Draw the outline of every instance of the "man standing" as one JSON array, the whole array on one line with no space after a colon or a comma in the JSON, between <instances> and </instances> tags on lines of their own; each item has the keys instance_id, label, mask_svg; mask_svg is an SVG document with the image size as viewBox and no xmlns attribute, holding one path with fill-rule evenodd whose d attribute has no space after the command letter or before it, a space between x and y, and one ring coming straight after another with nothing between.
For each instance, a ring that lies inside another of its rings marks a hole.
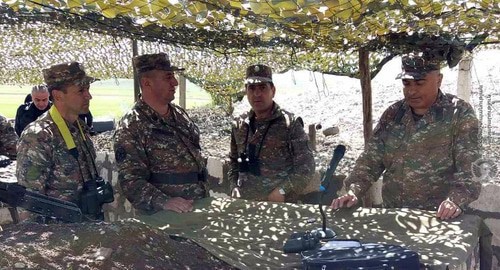
<instances>
[{"instance_id":1,"label":"man standing","mask_svg":"<svg viewBox=\"0 0 500 270\"><path fill-rule=\"evenodd\" d=\"M480 184L472 181L471 164L480 157L478 121L470 104L452 95L443 93L440 88L443 75L440 72L440 61L430 56L419 54L411 54L403 57L402 62L403 71L396 79L402 79L404 99L390 106L383 114L366 149L358 159L352 173L345 179L345 185L348 189L348 194L332 200L331 208L352 207L374 182L383 174L383 193L384 207L404 207L437 210L437 217L443 219L454 218L462 214L464 207L477 198L480 191Z\"/></svg>"},{"instance_id":2,"label":"man standing","mask_svg":"<svg viewBox=\"0 0 500 270\"><path fill-rule=\"evenodd\" d=\"M175 97L175 89L179 85L174 73L184 69L172 66L167 54L162 53L137 56L133 60L133 64L137 72L141 90L141 96L131 110L121 120L114 134L114 150L119 173L119 181L124 194L134 207L143 213L149 214L162 210L169 210L181 213L192 211L194 199L204 198L207 194L205 185L206 175L205 161L201 154L199 129L182 108L171 103Z\"/></svg>"},{"instance_id":3,"label":"man standing","mask_svg":"<svg viewBox=\"0 0 500 270\"><path fill-rule=\"evenodd\" d=\"M232 185L232 196L246 199L277 202L294 201L306 187L313 176L315 168L314 158L311 149L308 144L308 138L305 132L302 119L280 108L273 100L276 90L272 80L272 71L270 67L263 65L255 65L247 67L245 85L247 98L252 108L249 112L236 119L232 129L230 159L229 180Z\"/></svg>"},{"instance_id":4,"label":"man standing","mask_svg":"<svg viewBox=\"0 0 500 270\"><path fill-rule=\"evenodd\" d=\"M11 159L15 159L16 157L16 147L17 139L18 139L14 131L14 128L8 123L6 118L5 117L0 115L0 155L5 156L6 156Z\"/></svg>"},{"instance_id":5,"label":"man standing","mask_svg":"<svg viewBox=\"0 0 500 270\"><path fill-rule=\"evenodd\" d=\"M25 127L30 123L37 119L41 115L49 109L51 105L51 101L49 99L49 93L47 87L44 85L33 86L31 93L32 101L24 104L20 105L16 112L15 125L15 130L17 135L20 136Z\"/></svg>"},{"instance_id":6,"label":"man standing","mask_svg":"<svg viewBox=\"0 0 500 270\"><path fill-rule=\"evenodd\" d=\"M99 204L96 209L85 210L85 205L93 202L87 202L89 189L85 188L100 179L95 164L95 150L88 133L88 127L78 118L79 114L88 113L91 96L89 90L90 84L97 79L87 76L82 66L76 62L71 62L52 66L43 70L43 75L49 91L53 99L53 105L49 111L27 126L20 139L18 145L17 178L20 184L45 195L75 203L81 207L84 214L90 219L103 220L103 214Z\"/></svg>"}]
</instances>

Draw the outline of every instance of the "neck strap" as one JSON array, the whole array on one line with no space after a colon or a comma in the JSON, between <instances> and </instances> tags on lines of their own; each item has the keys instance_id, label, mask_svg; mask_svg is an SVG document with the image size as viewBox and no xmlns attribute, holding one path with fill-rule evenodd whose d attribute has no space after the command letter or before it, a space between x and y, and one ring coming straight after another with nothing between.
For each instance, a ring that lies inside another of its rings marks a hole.
<instances>
[{"instance_id":1,"label":"neck strap","mask_svg":"<svg viewBox=\"0 0 500 270\"><path fill-rule=\"evenodd\" d=\"M67 125L65 121L57 109L56 106L52 106L49 111L49 113L54 121L64 140L67 148L69 150L76 148L76 145ZM85 141L87 137L85 137L81 126L79 122L77 120L77 124L81 135L83 140Z\"/></svg>"}]
</instances>

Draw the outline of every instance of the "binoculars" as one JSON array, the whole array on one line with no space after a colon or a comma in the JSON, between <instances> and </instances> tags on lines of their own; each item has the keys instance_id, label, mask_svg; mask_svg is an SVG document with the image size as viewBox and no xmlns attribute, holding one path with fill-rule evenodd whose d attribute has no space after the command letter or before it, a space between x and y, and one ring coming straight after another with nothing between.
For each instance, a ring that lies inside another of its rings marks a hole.
<instances>
[{"instance_id":1,"label":"binoculars","mask_svg":"<svg viewBox=\"0 0 500 270\"><path fill-rule=\"evenodd\" d=\"M260 162L258 158L253 158L251 157L249 158L246 153L241 153L239 159L238 157L239 172L242 173L250 173L256 176L260 176L261 173L260 168Z\"/></svg>"},{"instance_id":2,"label":"binoculars","mask_svg":"<svg viewBox=\"0 0 500 270\"><path fill-rule=\"evenodd\" d=\"M89 181L84 182L82 191L80 195L80 207L83 214L89 215L94 217L97 219L103 220L104 218L102 211L102 205L105 203L110 203L114 201L114 195L112 185L101 177L97 177L95 180Z\"/></svg>"}]
</instances>

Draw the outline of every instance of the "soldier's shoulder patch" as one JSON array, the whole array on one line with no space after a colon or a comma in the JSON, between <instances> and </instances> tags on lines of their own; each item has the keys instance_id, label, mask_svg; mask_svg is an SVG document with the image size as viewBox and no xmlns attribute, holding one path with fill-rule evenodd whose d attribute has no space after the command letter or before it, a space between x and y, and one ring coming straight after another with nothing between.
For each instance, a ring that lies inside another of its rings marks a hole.
<instances>
[{"instance_id":1,"label":"soldier's shoulder patch","mask_svg":"<svg viewBox=\"0 0 500 270\"><path fill-rule=\"evenodd\" d=\"M126 157L126 151L123 146L118 146L116 150L115 148L115 158L116 162L120 163L124 161Z\"/></svg>"}]
</instances>

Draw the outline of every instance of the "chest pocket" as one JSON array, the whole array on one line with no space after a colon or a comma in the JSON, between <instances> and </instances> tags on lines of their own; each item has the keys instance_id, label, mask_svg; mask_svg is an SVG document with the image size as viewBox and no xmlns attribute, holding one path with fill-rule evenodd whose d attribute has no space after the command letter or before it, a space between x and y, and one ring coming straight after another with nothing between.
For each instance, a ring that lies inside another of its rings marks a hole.
<instances>
[{"instance_id":1,"label":"chest pocket","mask_svg":"<svg viewBox=\"0 0 500 270\"><path fill-rule=\"evenodd\" d=\"M387 130L383 136L384 147L383 162L384 166L389 173L393 173L396 165L402 163L402 157L406 151L406 146L404 141L405 137L405 130L404 126L400 125L394 125L387 128Z\"/></svg>"},{"instance_id":2,"label":"chest pocket","mask_svg":"<svg viewBox=\"0 0 500 270\"><path fill-rule=\"evenodd\" d=\"M424 155L428 155L429 158L438 157L441 159L447 157L451 159L452 155L452 136L451 127L445 123L438 123L434 126L429 127L429 131L426 135L426 138L422 140L423 152ZM447 127L449 128L442 128Z\"/></svg>"},{"instance_id":3,"label":"chest pocket","mask_svg":"<svg viewBox=\"0 0 500 270\"><path fill-rule=\"evenodd\" d=\"M174 131L172 131L165 129L153 128L151 131L151 135L147 141L147 147L150 153L154 156L160 154L166 150L171 149L174 151L178 143L178 139ZM158 150L161 153L157 153Z\"/></svg>"}]
</instances>

